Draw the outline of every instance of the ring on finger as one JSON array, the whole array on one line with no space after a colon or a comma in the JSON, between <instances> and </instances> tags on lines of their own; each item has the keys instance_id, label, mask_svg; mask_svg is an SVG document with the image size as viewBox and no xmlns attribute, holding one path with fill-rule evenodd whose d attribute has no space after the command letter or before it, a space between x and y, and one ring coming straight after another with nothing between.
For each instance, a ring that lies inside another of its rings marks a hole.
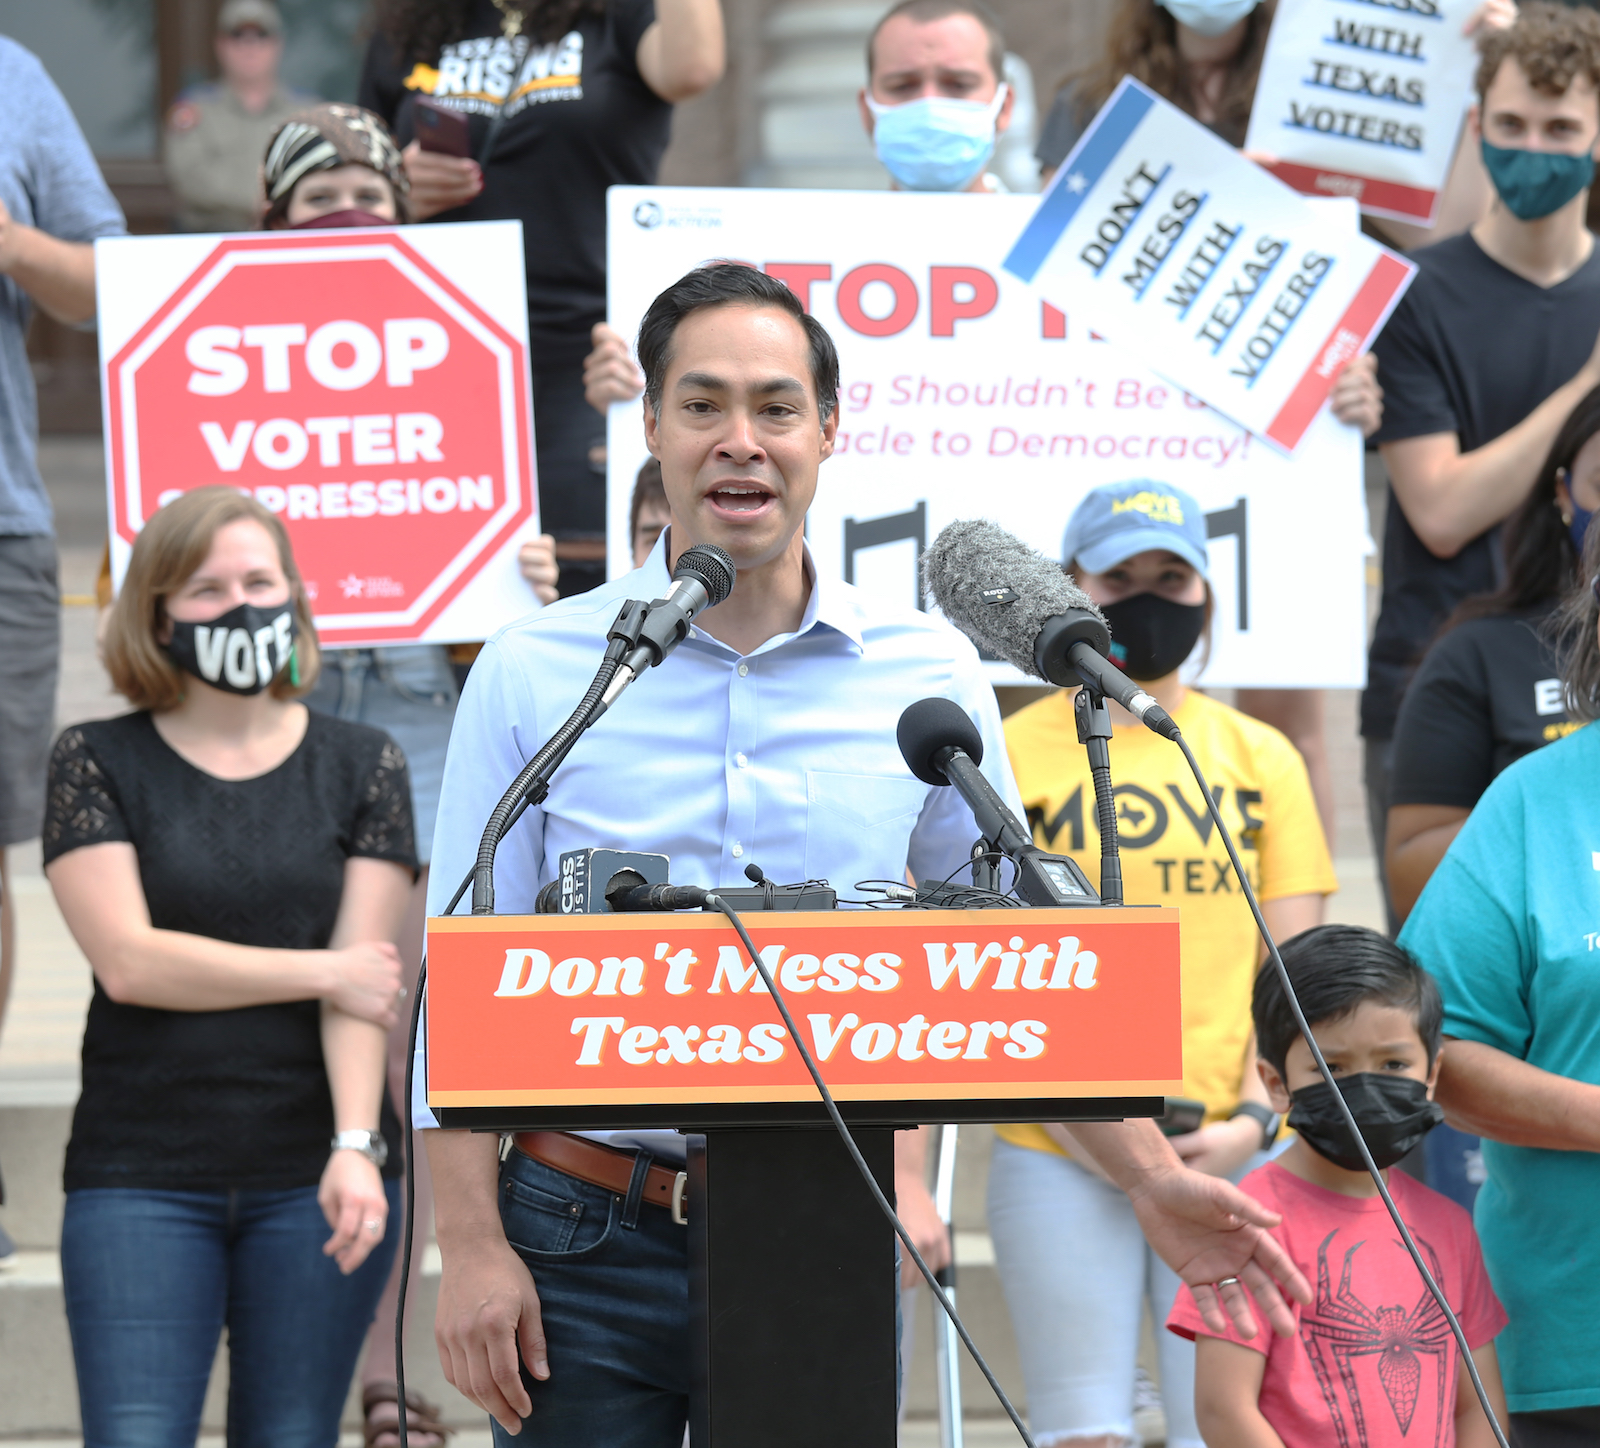
<instances>
[{"instance_id":1,"label":"ring on finger","mask_svg":"<svg viewBox=\"0 0 1600 1448\"><path fill-rule=\"evenodd\" d=\"M1217 1280L1214 1285L1217 1290L1230 1286L1236 1286L1240 1285L1240 1280L1237 1276L1232 1276Z\"/></svg>"},{"instance_id":2,"label":"ring on finger","mask_svg":"<svg viewBox=\"0 0 1600 1448\"><path fill-rule=\"evenodd\" d=\"M382 1233L383 1225L381 1219L367 1219L364 1224L367 1231L376 1235Z\"/></svg>"}]
</instances>

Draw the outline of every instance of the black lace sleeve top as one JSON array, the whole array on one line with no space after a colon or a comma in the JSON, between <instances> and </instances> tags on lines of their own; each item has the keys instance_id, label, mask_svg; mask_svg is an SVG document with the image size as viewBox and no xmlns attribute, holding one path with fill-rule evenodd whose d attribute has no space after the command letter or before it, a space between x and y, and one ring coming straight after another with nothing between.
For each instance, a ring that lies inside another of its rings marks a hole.
<instances>
[{"instance_id":1,"label":"black lace sleeve top","mask_svg":"<svg viewBox=\"0 0 1600 1448\"><path fill-rule=\"evenodd\" d=\"M312 712L301 745L277 768L249 780L222 780L191 765L165 743L146 712L70 727L58 738L51 761L43 846L46 864L75 849L110 841L133 844L152 925L244 945L288 949L326 949L339 912L345 860L359 855L416 867L407 765L398 747L381 731ZM83 1043L82 1088L66 1157L65 1188L132 1187L163 1190L284 1189L317 1183L327 1159L334 1116L320 1042L320 1005L314 1000L217 1011L173 1011L116 1003L96 980ZM380 1127L392 1147L399 1141L400 1126L385 1090ZM399 1170L396 1150L387 1172Z\"/></svg>"}]
</instances>

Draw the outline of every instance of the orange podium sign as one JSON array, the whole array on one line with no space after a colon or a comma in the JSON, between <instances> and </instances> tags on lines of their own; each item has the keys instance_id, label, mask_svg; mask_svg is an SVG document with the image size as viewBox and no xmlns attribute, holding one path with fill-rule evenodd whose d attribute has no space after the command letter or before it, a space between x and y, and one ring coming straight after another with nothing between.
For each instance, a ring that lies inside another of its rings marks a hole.
<instances>
[{"instance_id":1,"label":"orange podium sign","mask_svg":"<svg viewBox=\"0 0 1600 1448\"><path fill-rule=\"evenodd\" d=\"M744 921L836 1099L843 1103L995 1101L986 1119L1009 1119L1006 1105L1060 1098L1149 1098L1180 1091L1182 1070L1178 912L1172 908L1094 908L750 913ZM437 917L428 922L427 1101L446 1120L487 1122L487 1107L530 1121L553 1109L641 1122L719 1104L815 1103L817 1094L781 1016L730 923L718 913Z\"/></svg>"}]
</instances>

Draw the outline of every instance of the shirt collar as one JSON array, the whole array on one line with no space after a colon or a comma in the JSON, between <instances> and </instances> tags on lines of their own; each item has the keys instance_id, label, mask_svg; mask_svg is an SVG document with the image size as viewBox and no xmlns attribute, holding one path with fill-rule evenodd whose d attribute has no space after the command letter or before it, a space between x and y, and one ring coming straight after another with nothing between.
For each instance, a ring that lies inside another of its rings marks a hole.
<instances>
[{"instance_id":1,"label":"shirt collar","mask_svg":"<svg viewBox=\"0 0 1600 1448\"><path fill-rule=\"evenodd\" d=\"M793 634L778 635L753 652L762 653L807 634L820 625L844 636L858 653L864 651L861 604L856 591L840 580L831 578L818 568L808 542L803 539L804 562L813 583L799 627ZM670 525L663 530L649 556L636 574L647 599L662 597L672 582L666 562L671 530ZM691 635L723 649L727 647L707 634L695 630Z\"/></svg>"}]
</instances>

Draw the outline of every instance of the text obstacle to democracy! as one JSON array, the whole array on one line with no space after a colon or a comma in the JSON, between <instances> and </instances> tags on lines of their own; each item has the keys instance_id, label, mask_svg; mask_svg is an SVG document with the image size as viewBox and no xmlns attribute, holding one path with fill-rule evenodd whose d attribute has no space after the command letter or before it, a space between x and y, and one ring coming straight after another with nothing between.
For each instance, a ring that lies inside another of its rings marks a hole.
<instances>
[{"instance_id":1,"label":"text obstacle to democracy!","mask_svg":"<svg viewBox=\"0 0 1600 1448\"><path fill-rule=\"evenodd\" d=\"M1292 458L1261 441L1118 346L1093 339L1080 314L1059 310L1002 267L1003 257L1037 205L1032 196L640 188L613 188L609 196L609 306L611 323L631 339L653 296L689 269L713 257L741 258L786 281L838 343L842 372L837 444L822 471L806 534L818 567L900 606L924 607L915 560L943 527L958 519L985 517L1056 557L1070 513L1090 488L1112 480L1150 479L1142 506L1159 510L1169 484L1191 493L1206 511L1217 605L1207 682L1218 686L1359 687L1365 678L1365 559L1368 549L1360 436L1321 408ZM639 402L612 408L608 446L608 563L613 577L629 569L628 503L645 451ZM1358 218L1353 203L1291 199L1316 215L1325 240L1355 234ZM1008 664L985 665L995 683L1024 682ZM1269 601L1313 597L1316 607L1288 611Z\"/></svg>"},{"instance_id":2,"label":"text obstacle to democracy!","mask_svg":"<svg viewBox=\"0 0 1600 1448\"><path fill-rule=\"evenodd\" d=\"M1300 447L1343 365L1366 348L1415 274L1413 265L1358 233L1331 234L1324 219L1306 200L1141 83L1125 77L1060 168L1004 262L1005 269L1103 335L1135 351L1163 375L1287 453Z\"/></svg>"},{"instance_id":3,"label":"text obstacle to democracy!","mask_svg":"<svg viewBox=\"0 0 1600 1448\"><path fill-rule=\"evenodd\" d=\"M1430 226L1454 156L1471 93L1476 60L1475 40L1462 32L1479 0L1407 0L1390 6L1337 0L1279 0L1262 65L1245 150L1275 157L1269 170L1305 194L1352 196L1366 212Z\"/></svg>"},{"instance_id":4,"label":"text obstacle to democracy!","mask_svg":"<svg viewBox=\"0 0 1600 1448\"><path fill-rule=\"evenodd\" d=\"M96 256L113 577L119 586L136 534L156 509L191 488L222 483L250 494L285 521L324 642L337 646L477 640L537 604L516 565L520 543L538 532L521 227L513 221L423 228L115 238L97 243Z\"/></svg>"}]
</instances>

